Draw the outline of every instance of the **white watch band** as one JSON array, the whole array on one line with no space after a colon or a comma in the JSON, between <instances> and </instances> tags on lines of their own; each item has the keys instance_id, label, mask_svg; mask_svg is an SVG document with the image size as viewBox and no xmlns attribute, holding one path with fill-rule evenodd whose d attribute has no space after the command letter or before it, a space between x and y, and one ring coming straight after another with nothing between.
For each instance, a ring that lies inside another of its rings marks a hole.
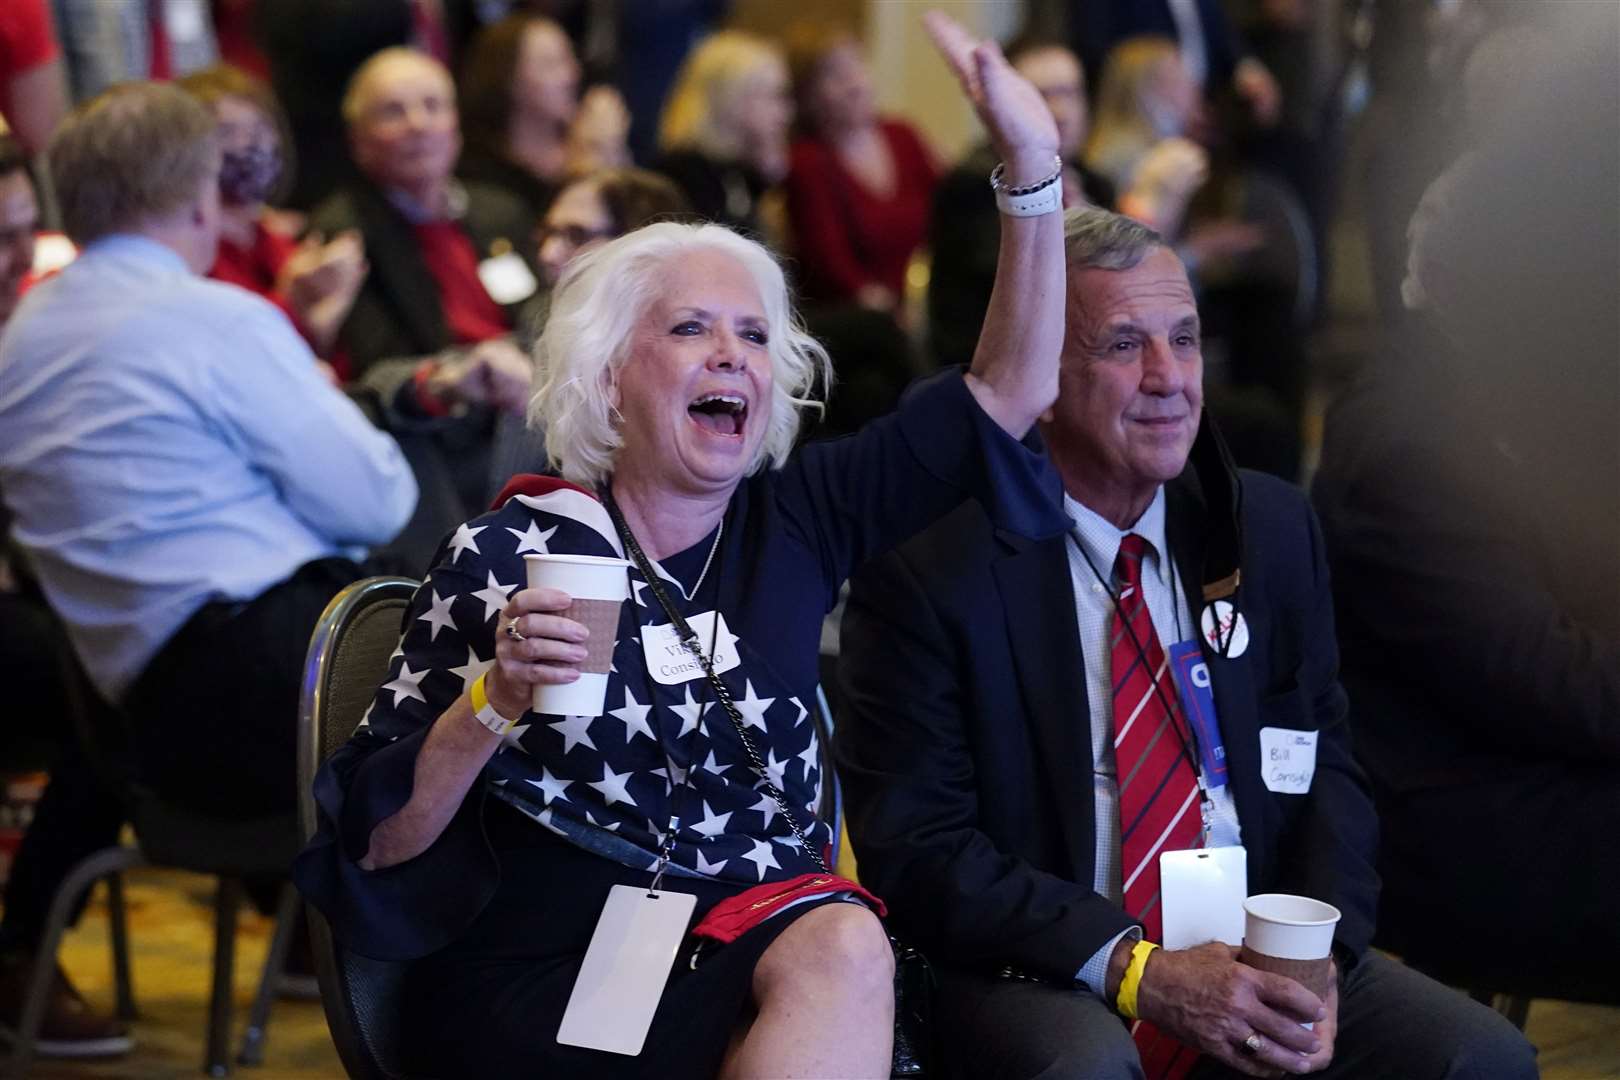
<instances>
[{"instance_id":1,"label":"white watch band","mask_svg":"<svg viewBox=\"0 0 1620 1080\"><path fill-rule=\"evenodd\" d=\"M1062 210L1062 184L1060 178L1049 185L1029 194L1014 195L1005 190L996 190L995 195L997 207L1001 213L1015 217L1034 217Z\"/></svg>"},{"instance_id":2,"label":"white watch band","mask_svg":"<svg viewBox=\"0 0 1620 1080\"><path fill-rule=\"evenodd\" d=\"M1063 163L1061 157L1054 156L1052 173L1033 184L1015 187L1006 183L1004 178L1005 164L998 164L991 174L990 182L1000 213L1016 217L1033 217L1062 210L1062 185Z\"/></svg>"}]
</instances>

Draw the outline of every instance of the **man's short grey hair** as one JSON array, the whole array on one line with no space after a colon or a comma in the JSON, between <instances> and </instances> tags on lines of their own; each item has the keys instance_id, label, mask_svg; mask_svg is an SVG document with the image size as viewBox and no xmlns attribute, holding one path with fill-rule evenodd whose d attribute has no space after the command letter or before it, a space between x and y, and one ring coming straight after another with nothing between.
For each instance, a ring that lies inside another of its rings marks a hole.
<instances>
[{"instance_id":1,"label":"man's short grey hair","mask_svg":"<svg viewBox=\"0 0 1620 1080\"><path fill-rule=\"evenodd\" d=\"M1117 271L1131 270L1155 248L1164 246L1163 238L1154 230L1127 216L1095 207L1087 206L1067 210L1064 219L1065 257L1067 266L1072 270L1090 268Z\"/></svg>"},{"instance_id":2,"label":"man's short grey hair","mask_svg":"<svg viewBox=\"0 0 1620 1080\"><path fill-rule=\"evenodd\" d=\"M220 159L214 114L189 94L167 83L129 82L113 86L78 106L56 130L47 152L64 230L72 241L82 247L107 234L137 228L179 212L199 199L205 182L218 175Z\"/></svg>"},{"instance_id":3,"label":"man's short grey hair","mask_svg":"<svg viewBox=\"0 0 1620 1080\"><path fill-rule=\"evenodd\" d=\"M749 273L758 289L768 330L773 382L766 434L749 472L784 465L797 437L802 409L822 407L811 395L831 389L832 367L825 349L805 331L792 308L783 272L774 257L761 245L720 225L662 222L643 227L572 260L556 286L545 329L535 348L538 384L529 406L530 425L544 432L549 461L565 479L592 488L610 477L622 439L612 393L614 373L628 361L633 334L646 309L659 298L667 279L684 273L683 260L701 250L717 251L735 258Z\"/></svg>"}]
</instances>

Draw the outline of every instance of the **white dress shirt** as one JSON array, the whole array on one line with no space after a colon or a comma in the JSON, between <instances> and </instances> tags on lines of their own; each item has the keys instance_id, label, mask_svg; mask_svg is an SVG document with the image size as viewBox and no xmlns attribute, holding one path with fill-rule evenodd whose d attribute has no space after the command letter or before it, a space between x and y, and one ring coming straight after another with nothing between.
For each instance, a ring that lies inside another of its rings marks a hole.
<instances>
[{"instance_id":1,"label":"white dress shirt","mask_svg":"<svg viewBox=\"0 0 1620 1080\"><path fill-rule=\"evenodd\" d=\"M1064 507L1074 525L1067 548L1085 677L1093 762L1093 798L1095 810L1095 892L1117 903L1123 903L1117 767L1115 757L1110 637L1114 606L1111 593L1113 568L1125 535L1137 533L1149 543L1142 565L1142 594L1161 645L1167 652L1173 644L1196 638L1198 631L1187 602L1186 594L1169 554L1165 525L1165 495L1162 487L1131 529L1122 530L1065 493ZM1208 843L1213 847L1242 842L1229 784L1210 790L1211 828ZM1132 927L1106 944L1082 967L1078 980L1097 993L1102 994L1108 960L1118 940L1128 936L1139 940L1141 929Z\"/></svg>"}]
</instances>

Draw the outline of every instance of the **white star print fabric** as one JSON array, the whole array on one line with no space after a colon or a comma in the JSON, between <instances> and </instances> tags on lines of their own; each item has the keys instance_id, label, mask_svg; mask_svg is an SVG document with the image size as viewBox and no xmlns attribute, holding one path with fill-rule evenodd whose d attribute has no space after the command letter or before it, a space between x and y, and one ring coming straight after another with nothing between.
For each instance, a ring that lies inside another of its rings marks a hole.
<instances>
[{"instance_id":1,"label":"white star print fabric","mask_svg":"<svg viewBox=\"0 0 1620 1080\"><path fill-rule=\"evenodd\" d=\"M630 569L634 597L623 606L603 715L524 716L485 770L489 792L566 839L630 867L652 866L673 813L675 838L670 872L750 884L794 876L817 868L753 770L735 727L701 672L684 682L664 686L648 675L642 630L668 622L637 571ZM500 509L457 529L411 604L399 650L356 738L382 745L430 724L493 662L498 613L526 579L522 554L563 552L623 557L609 519L599 503L576 490L562 489L536 497L517 495ZM722 675L772 782L782 788L811 844L825 849L830 831L813 816L821 791L819 745L808 707L741 639L735 640L739 665ZM664 588L689 620L707 609L666 574Z\"/></svg>"}]
</instances>

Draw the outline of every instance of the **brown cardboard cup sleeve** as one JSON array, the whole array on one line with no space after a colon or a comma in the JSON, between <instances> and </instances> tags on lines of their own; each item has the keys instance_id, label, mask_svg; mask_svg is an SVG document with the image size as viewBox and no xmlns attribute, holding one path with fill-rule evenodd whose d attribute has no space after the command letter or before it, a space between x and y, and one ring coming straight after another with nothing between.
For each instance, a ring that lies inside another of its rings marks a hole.
<instances>
[{"instance_id":1,"label":"brown cardboard cup sleeve","mask_svg":"<svg viewBox=\"0 0 1620 1080\"><path fill-rule=\"evenodd\" d=\"M587 599L574 599L570 606L562 613L564 617L585 625L591 633L585 643L587 657L579 666L581 671L596 674L606 674L611 666L616 634L623 601Z\"/></svg>"},{"instance_id":2,"label":"brown cardboard cup sleeve","mask_svg":"<svg viewBox=\"0 0 1620 1080\"><path fill-rule=\"evenodd\" d=\"M1300 960L1275 957L1254 951L1246 946L1240 952L1239 961L1254 968L1290 978L1306 987L1320 998L1325 998L1332 984L1333 977L1331 956L1312 960Z\"/></svg>"}]
</instances>

